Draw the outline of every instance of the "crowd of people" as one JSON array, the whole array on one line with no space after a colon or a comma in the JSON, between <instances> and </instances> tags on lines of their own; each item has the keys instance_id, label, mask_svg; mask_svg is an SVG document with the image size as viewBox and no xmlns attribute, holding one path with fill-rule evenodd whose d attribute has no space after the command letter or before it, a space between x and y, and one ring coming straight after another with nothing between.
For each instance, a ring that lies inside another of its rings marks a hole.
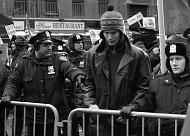
<instances>
[{"instance_id":1,"label":"crowd of people","mask_svg":"<svg viewBox=\"0 0 190 136\"><path fill-rule=\"evenodd\" d=\"M121 111L120 116L114 117L114 136L119 136L126 133L126 118L129 119L130 125L129 132L131 136L136 136L141 135L141 130L139 127L139 121L131 117L131 112L136 111L177 114L186 114L190 96L189 87L190 89L189 45L190 34L189 29L184 30L184 37L185 41L181 41L176 38L167 41L165 50L167 71L164 73L160 73L160 64L158 31L153 28L139 28L138 31L131 36L132 42L127 35L126 37L124 19L120 13L112 9L107 11L100 18L101 30L100 34L101 42L93 46L87 52L84 48L84 40L82 34L74 34L69 37L67 45L64 41L52 37L51 32L47 30L39 33L30 38L23 36L13 36L10 43L10 50L11 62L9 67L4 64L0 64L0 92L1 96L0 123L0 134L4 134L4 106L8 106L12 100L17 101L24 101L38 103L45 103L52 104L59 111L60 120L66 120L71 110L75 108L79 108L119 110ZM99 136L107 136L111 135L111 118L106 115L100 115ZM175 131L175 125L173 120L165 119L161 121L161 136L173 136ZM158 124L156 119L148 119L145 124L146 130L145 134L148 136L157 136ZM43 135L44 126L43 124L44 110L37 109L36 120L36 136ZM85 134L91 136L96 136L96 118L90 115L86 120L88 123ZM22 107L17 109L16 130L16 135L22 135L23 111ZM27 127L27 136L33 136L33 111L28 108L26 125ZM78 113L73 121L72 136L79 136L78 126L82 126L82 116ZM46 136L53 136L53 117L52 113L48 113L46 129ZM177 134L179 135L184 122L180 120L178 124ZM67 129L66 127L59 131L59 135L66 136Z\"/></svg>"}]
</instances>

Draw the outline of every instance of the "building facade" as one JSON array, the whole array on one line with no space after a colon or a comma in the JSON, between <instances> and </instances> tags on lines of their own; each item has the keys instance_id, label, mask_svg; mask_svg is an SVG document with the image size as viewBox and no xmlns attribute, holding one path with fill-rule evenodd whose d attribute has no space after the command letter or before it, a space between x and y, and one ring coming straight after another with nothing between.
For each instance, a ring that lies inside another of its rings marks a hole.
<instances>
[{"instance_id":1,"label":"building facade","mask_svg":"<svg viewBox=\"0 0 190 136\"><path fill-rule=\"evenodd\" d=\"M76 32L85 31L89 29L99 29L100 27L99 21L100 17L107 9L108 5L114 5L114 9L120 12L123 16L125 20L141 11L144 17L157 17L156 6L156 0L0 0L0 13L1 13L12 18L14 22L17 29L26 29L27 23L25 22L29 22L31 28L38 29L43 25L45 25L44 28L45 29L51 28L54 31L59 32L59 30L65 30L60 28L64 25L66 25L74 28L71 29L66 29L65 32L69 33ZM55 30L51 27L55 26ZM55 22L60 23L55 25ZM69 22L64 24L62 22ZM24 26L18 26L22 24ZM75 22L71 24L70 22Z\"/></svg>"}]
</instances>

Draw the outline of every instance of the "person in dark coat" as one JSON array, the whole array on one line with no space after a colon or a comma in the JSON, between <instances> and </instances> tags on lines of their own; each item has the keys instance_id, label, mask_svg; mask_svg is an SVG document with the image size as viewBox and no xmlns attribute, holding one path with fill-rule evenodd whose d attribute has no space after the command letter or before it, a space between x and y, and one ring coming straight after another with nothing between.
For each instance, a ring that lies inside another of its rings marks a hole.
<instances>
[{"instance_id":1,"label":"person in dark coat","mask_svg":"<svg viewBox=\"0 0 190 136\"><path fill-rule=\"evenodd\" d=\"M169 71L165 73L150 81L150 91L152 94L152 100L153 112L158 113L180 114L186 114L186 109L187 111L190 95L190 83L189 62L189 58L187 57L186 46L187 43L179 42L173 42L166 46L165 51L166 57L167 55L166 63L166 67ZM175 121L172 119L161 119L161 136L174 136L175 134ZM150 136L157 136L158 134L157 129L158 131L158 123L157 119L150 119L148 125L149 123L149 128ZM183 120L178 120L177 125L177 135L179 135L183 124Z\"/></svg>"},{"instance_id":2,"label":"person in dark coat","mask_svg":"<svg viewBox=\"0 0 190 136\"><path fill-rule=\"evenodd\" d=\"M151 64L151 68L153 73L153 69L160 63L160 57L159 53L160 55L159 48L159 40L157 38L158 31L156 29L152 28L140 27L139 30L139 32L137 32L132 35L133 41L132 43L138 47L142 48L143 50L147 52L150 58Z\"/></svg>"},{"instance_id":3,"label":"person in dark coat","mask_svg":"<svg viewBox=\"0 0 190 136\"><path fill-rule=\"evenodd\" d=\"M85 51L84 39L82 35L80 34L74 34L69 37L67 46L69 47L70 51L69 55L69 59L73 64L79 68L84 71L85 63L85 59L87 51ZM75 86L75 84L71 82L68 79L68 83L70 82L70 90L72 90L70 94L71 98L73 102L73 108L85 108L86 106L84 105L83 98L83 90L79 87ZM81 128L83 127L83 123L82 114L78 113L76 115L75 122L72 124L76 125L73 127L76 127L80 126ZM86 135L88 135L86 131L85 134ZM86 125L87 127L87 122ZM88 129L84 129L86 130Z\"/></svg>"},{"instance_id":4,"label":"person in dark coat","mask_svg":"<svg viewBox=\"0 0 190 136\"><path fill-rule=\"evenodd\" d=\"M68 46L70 50L69 59L72 63L79 67L79 68L84 69L84 62L86 54L86 52L84 48L85 47L84 44L83 36L80 34L74 34L68 39L68 43L67 47Z\"/></svg>"},{"instance_id":5,"label":"person in dark coat","mask_svg":"<svg viewBox=\"0 0 190 136\"><path fill-rule=\"evenodd\" d=\"M84 72L79 69L69 61L65 59L58 55L52 53L52 48L53 44L51 35L51 31L43 31L32 37L28 43L33 44L34 48L34 52L29 56L25 56L19 61L9 79L5 88L2 99L2 103L8 103L12 100L15 100L15 98L20 92L23 87L24 97L23 101L31 102L36 103L45 103L52 104L58 110L60 120L66 119L70 111L70 107L67 100L64 89L64 85L65 77L67 77L78 84L80 84L82 79L84 76ZM36 109L36 125L35 136L42 136L44 128L44 109ZM46 136L53 136L54 117L53 113L49 111L47 114ZM33 109L27 107L27 130L28 136L33 135ZM63 131L64 133L67 131Z\"/></svg>"},{"instance_id":6,"label":"person in dark coat","mask_svg":"<svg viewBox=\"0 0 190 136\"><path fill-rule=\"evenodd\" d=\"M66 45L65 47L65 42L61 40L54 38L52 38L54 46L53 47L53 51L55 54L59 54L63 58L67 60L71 59L69 58L70 52L69 48ZM77 92L73 89L75 89L74 84L69 78L65 77L65 81L64 84L65 88L64 88L66 96L68 100L68 103L72 110L73 109L75 108L74 99L73 101L74 92ZM79 136L78 125L78 123L75 117L72 121L72 135L75 136ZM74 63L73 61L72 63Z\"/></svg>"},{"instance_id":7,"label":"person in dark coat","mask_svg":"<svg viewBox=\"0 0 190 136\"><path fill-rule=\"evenodd\" d=\"M20 61L23 56L27 56L31 53L27 50L28 46L28 42L27 37L18 35L13 35L11 39L11 45L10 43L11 51L11 62L9 72L9 74L10 76L12 72L13 74L13 72L15 68L15 67L19 61ZM23 107L18 106L16 112L16 135L20 136L22 135L23 121L23 114L24 112ZM22 101L23 97L24 97L22 91L21 92L21 93L18 98L15 99L18 101Z\"/></svg>"},{"instance_id":8,"label":"person in dark coat","mask_svg":"<svg viewBox=\"0 0 190 136\"><path fill-rule=\"evenodd\" d=\"M127 117L131 116L131 111L147 111L146 102L146 97L148 93L149 85L149 81L151 77L151 70L150 61L147 53L141 49L129 43L128 37L124 34L124 21L122 16L118 11L109 10L104 13L101 17L101 28L100 37L102 40L100 44L91 48L87 54L85 71L86 73L85 80L83 88L85 92L84 93L84 101L85 105L92 109L99 109L121 110L121 116L115 118L114 123L114 136L120 136L126 134L126 127L123 123ZM99 128L100 136L111 136L111 118L103 115L100 118L100 124ZM96 130L90 129L90 135L96 135ZM130 127L130 134L136 133L136 130ZM132 120L129 121L132 122Z\"/></svg>"},{"instance_id":9,"label":"person in dark coat","mask_svg":"<svg viewBox=\"0 0 190 136\"><path fill-rule=\"evenodd\" d=\"M1 98L5 87L6 82L8 78L8 70L5 64L2 63L4 62L0 62L0 96ZM5 121L4 116L4 108L2 104L0 104L0 134L3 135L4 135L4 119ZM2 54L2 50L0 50L0 54Z\"/></svg>"},{"instance_id":10,"label":"person in dark coat","mask_svg":"<svg viewBox=\"0 0 190 136\"><path fill-rule=\"evenodd\" d=\"M11 59L10 71L12 72L14 69L14 68L18 62L23 56L28 55L31 53L27 50L28 46L28 43L27 38L23 36L19 36L13 35L11 39L11 57L12 61Z\"/></svg>"}]
</instances>

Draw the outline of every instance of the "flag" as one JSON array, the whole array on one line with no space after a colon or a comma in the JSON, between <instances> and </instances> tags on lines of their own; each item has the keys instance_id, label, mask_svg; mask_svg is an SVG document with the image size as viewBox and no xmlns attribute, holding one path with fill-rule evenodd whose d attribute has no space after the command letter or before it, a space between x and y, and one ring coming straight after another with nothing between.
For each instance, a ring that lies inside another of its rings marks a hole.
<instances>
[{"instance_id":1,"label":"flag","mask_svg":"<svg viewBox=\"0 0 190 136\"><path fill-rule=\"evenodd\" d=\"M186 0L163 0L164 19L165 29L166 34L168 34L183 33L190 25L190 8Z\"/></svg>"}]
</instances>

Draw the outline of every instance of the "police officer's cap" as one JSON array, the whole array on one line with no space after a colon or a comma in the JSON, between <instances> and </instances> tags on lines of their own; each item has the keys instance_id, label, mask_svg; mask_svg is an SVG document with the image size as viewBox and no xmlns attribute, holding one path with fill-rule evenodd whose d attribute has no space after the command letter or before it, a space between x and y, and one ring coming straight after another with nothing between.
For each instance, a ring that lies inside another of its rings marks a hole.
<instances>
[{"instance_id":1,"label":"police officer's cap","mask_svg":"<svg viewBox=\"0 0 190 136\"><path fill-rule=\"evenodd\" d=\"M61 45L65 44L65 42L61 40L53 38L52 39L52 40L55 46L56 45Z\"/></svg>"},{"instance_id":2,"label":"police officer's cap","mask_svg":"<svg viewBox=\"0 0 190 136\"><path fill-rule=\"evenodd\" d=\"M40 43L52 43L52 39L51 32L47 30L42 32L41 32L34 36L29 40L29 44L33 44L34 46Z\"/></svg>"},{"instance_id":3,"label":"police officer's cap","mask_svg":"<svg viewBox=\"0 0 190 136\"><path fill-rule=\"evenodd\" d=\"M72 38L74 44L75 43L79 41L83 41L83 36L80 34L74 34Z\"/></svg>"},{"instance_id":4,"label":"police officer's cap","mask_svg":"<svg viewBox=\"0 0 190 136\"><path fill-rule=\"evenodd\" d=\"M28 42L26 37L24 36L19 36L13 35L11 39L11 43L13 43L17 46L25 46Z\"/></svg>"},{"instance_id":5,"label":"police officer's cap","mask_svg":"<svg viewBox=\"0 0 190 136\"><path fill-rule=\"evenodd\" d=\"M53 49L54 52L60 53L64 52L68 54L69 54L69 50L64 44L66 43L63 41L58 39L52 38L53 44L54 44Z\"/></svg>"},{"instance_id":6,"label":"police officer's cap","mask_svg":"<svg viewBox=\"0 0 190 136\"><path fill-rule=\"evenodd\" d=\"M180 42L176 42L172 43L166 46L165 51L165 53L168 59L171 55L177 55L186 56L186 43Z\"/></svg>"}]
</instances>

